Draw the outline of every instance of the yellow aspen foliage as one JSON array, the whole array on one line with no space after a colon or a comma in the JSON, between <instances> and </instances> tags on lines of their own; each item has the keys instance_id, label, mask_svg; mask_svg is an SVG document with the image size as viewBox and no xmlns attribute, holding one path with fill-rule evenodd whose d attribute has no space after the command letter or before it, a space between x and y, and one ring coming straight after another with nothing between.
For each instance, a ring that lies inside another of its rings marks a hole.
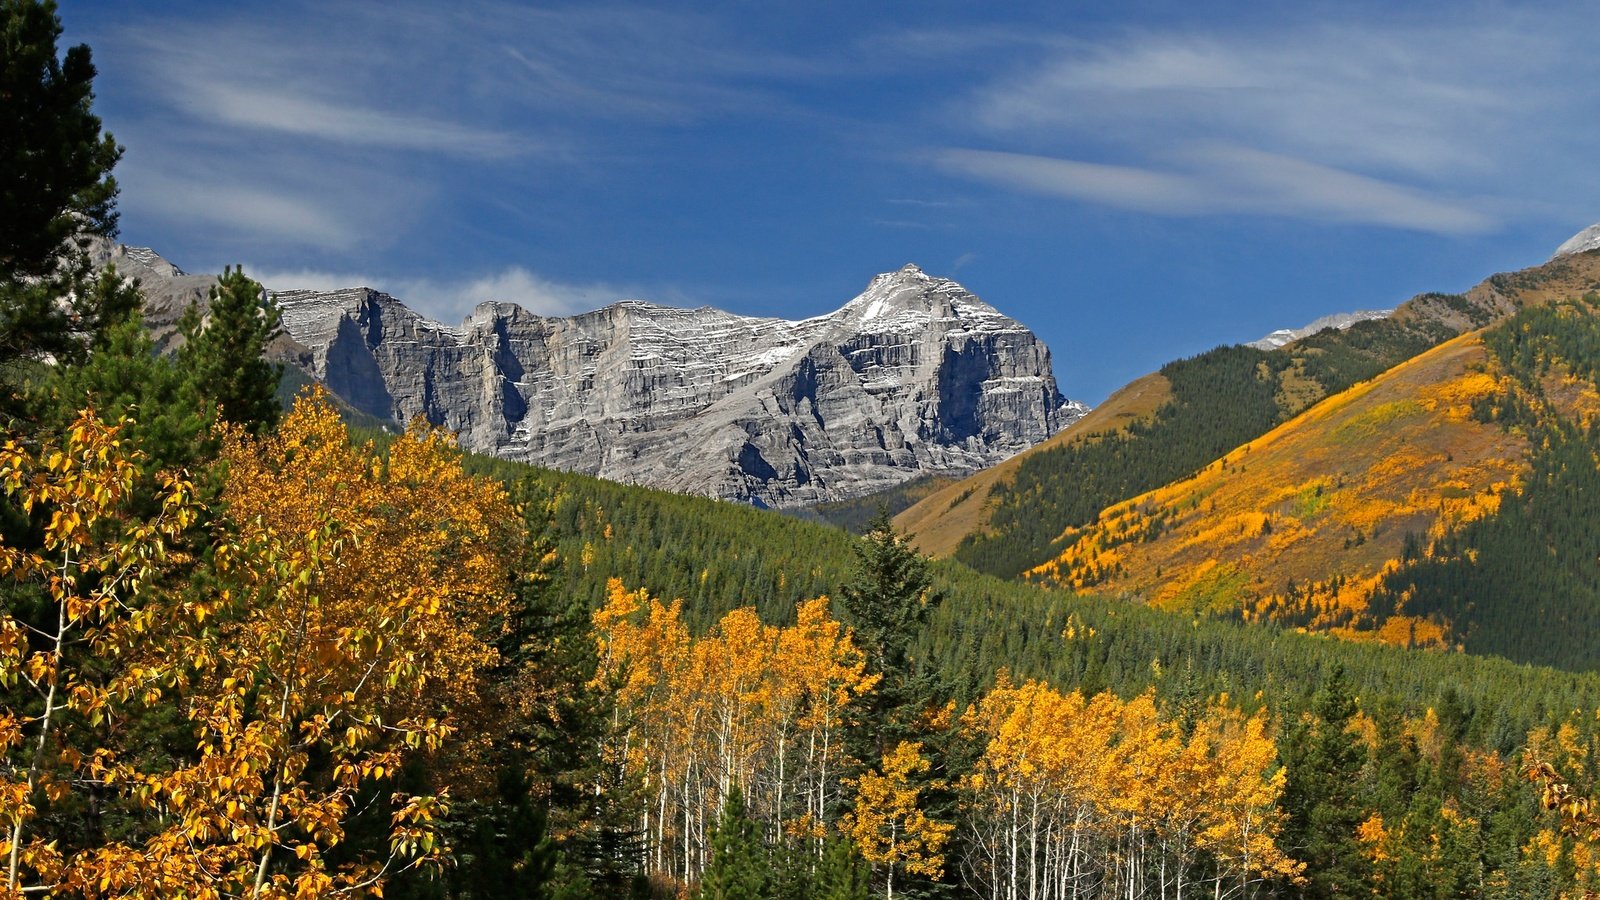
<instances>
[{"instance_id":1,"label":"yellow aspen foliage","mask_svg":"<svg viewBox=\"0 0 1600 900\"><path fill-rule=\"evenodd\" d=\"M829 615L826 597L798 604L795 625L780 628L762 623L751 608L735 609L706 636L693 638L681 619L681 600L666 605L643 591L629 591L615 578L608 583L607 599L592 617L599 662L594 680L615 697L615 713L602 755L623 780L639 783L647 799L639 826L647 840L649 871L685 881L696 881L705 864L706 838L732 786L741 787L751 815L772 831L820 840L827 835L846 763L843 735L857 700L877 684L848 629Z\"/></svg>"},{"instance_id":2,"label":"yellow aspen foliage","mask_svg":"<svg viewBox=\"0 0 1600 900\"><path fill-rule=\"evenodd\" d=\"M938 878L944 866L944 848L955 825L929 819L920 808L923 786L919 778L929 771L930 763L922 754L919 743L903 741L885 755L878 768L856 778L856 801L843 820L845 830L868 862L885 869L888 897L892 898L895 873L899 871Z\"/></svg>"},{"instance_id":3,"label":"yellow aspen foliage","mask_svg":"<svg viewBox=\"0 0 1600 900\"><path fill-rule=\"evenodd\" d=\"M1276 846L1284 778L1266 714L1245 717L1221 699L1208 707L1187 735L1163 715L1149 693L1126 701L1105 692L1087 700L1077 691L1065 695L1037 680L1015 686L1003 671L994 689L963 716L963 730L983 751L960 785L968 854L963 867L993 896L1031 896L1116 883L1136 890L1150 871L1159 870L1168 883L1226 897L1246 892L1263 880L1296 880L1302 869Z\"/></svg>"},{"instance_id":4,"label":"yellow aspen foliage","mask_svg":"<svg viewBox=\"0 0 1600 900\"><path fill-rule=\"evenodd\" d=\"M497 658L481 623L501 621L509 600L513 513L500 487L467 477L448 438L417 424L393 443L387 456L350 445L344 426L323 392L301 397L277 434L257 440L235 430L224 435L226 531L215 547L216 579L203 600L189 604L203 625L162 643L151 667L180 671L197 747L193 758L171 771L152 772L120 762L96 766L101 777L157 816L148 835L100 848L85 892L129 895L276 898L380 893L385 879L404 867L436 864L447 851L435 828L446 798L393 792L393 778L409 755L438 750L453 733L452 713L473 701L479 672ZM340 847L359 794L389 814L388 846L370 855Z\"/></svg>"},{"instance_id":5,"label":"yellow aspen foliage","mask_svg":"<svg viewBox=\"0 0 1600 900\"><path fill-rule=\"evenodd\" d=\"M0 821L5 827L0 853L5 862L4 896L80 889L97 875L91 861L66 857L55 839L31 830L42 804L58 803L93 780L115 754L104 742L85 747L80 723L75 742L64 735L63 719L86 721L92 741L107 740L111 723L136 696L133 687L145 674L137 669L104 678L94 671L104 659L124 655L149 632L163 626L164 605L151 601L159 577L170 561L172 541L196 519L192 486L180 476L163 475L157 516L147 521L128 515L125 505L137 477L141 457L124 444L121 434L129 421L106 425L85 409L59 440L31 450L11 438L0 445L0 490L25 512L45 522L37 549L0 545L0 574L43 600L39 617L31 621L12 611L0 613L0 683L8 692L8 702L0 714ZM9 698L31 694L33 702L13 705Z\"/></svg>"}]
</instances>

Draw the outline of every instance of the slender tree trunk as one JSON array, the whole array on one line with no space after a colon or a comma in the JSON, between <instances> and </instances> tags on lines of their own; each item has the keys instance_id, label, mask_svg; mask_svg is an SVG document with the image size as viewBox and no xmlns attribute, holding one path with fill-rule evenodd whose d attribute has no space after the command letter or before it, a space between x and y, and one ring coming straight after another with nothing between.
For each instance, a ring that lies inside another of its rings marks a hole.
<instances>
[{"instance_id":1,"label":"slender tree trunk","mask_svg":"<svg viewBox=\"0 0 1600 900\"><path fill-rule=\"evenodd\" d=\"M53 641L53 670L46 693L44 710L40 718L41 727L29 768L26 796L31 798L36 787L45 752L47 748L53 725L53 714L56 708L54 701L61 676L62 651L69 626L67 619L65 603L58 603L58 629ZM18 890L20 862L19 856L24 830L24 818L19 814L11 829L8 868L8 890L14 893ZM63 555L60 578L66 579L71 563L70 550Z\"/></svg>"},{"instance_id":2,"label":"slender tree trunk","mask_svg":"<svg viewBox=\"0 0 1600 900\"><path fill-rule=\"evenodd\" d=\"M286 758L279 761L274 779L273 793L269 806L266 824L267 839L263 847L251 894L252 898L259 897L263 887L274 842L272 836L277 826L276 818L281 798L284 774L284 766L288 763ZM292 688L292 680L286 678L280 701L279 721L284 722L287 718L287 710Z\"/></svg>"}]
</instances>

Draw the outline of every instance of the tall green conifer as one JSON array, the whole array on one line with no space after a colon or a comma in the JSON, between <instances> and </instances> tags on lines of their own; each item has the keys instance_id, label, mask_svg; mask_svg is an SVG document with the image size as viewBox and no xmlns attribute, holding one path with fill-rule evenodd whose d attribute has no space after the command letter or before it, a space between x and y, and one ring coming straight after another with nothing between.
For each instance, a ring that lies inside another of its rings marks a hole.
<instances>
[{"instance_id":1,"label":"tall green conifer","mask_svg":"<svg viewBox=\"0 0 1600 900\"><path fill-rule=\"evenodd\" d=\"M240 268L228 268L212 289L207 312L203 319L197 307L190 307L178 324L185 341L178 354L178 361L203 403L218 410L221 419L258 434L274 428L280 411L276 393L283 366L266 361L262 356L268 343L281 332L280 315L274 303L263 292L260 284L244 275Z\"/></svg>"},{"instance_id":2,"label":"tall green conifer","mask_svg":"<svg viewBox=\"0 0 1600 900\"><path fill-rule=\"evenodd\" d=\"M700 900L765 900L771 896L773 877L771 864L756 825L748 816L741 790L735 785L730 791L712 839L711 859L702 876L699 893Z\"/></svg>"}]
</instances>

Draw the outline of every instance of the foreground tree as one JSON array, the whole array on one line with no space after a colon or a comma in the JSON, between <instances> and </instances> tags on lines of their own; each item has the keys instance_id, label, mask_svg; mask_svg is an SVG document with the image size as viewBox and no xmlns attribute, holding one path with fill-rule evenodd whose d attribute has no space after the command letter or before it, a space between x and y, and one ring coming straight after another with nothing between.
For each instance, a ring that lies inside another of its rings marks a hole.
<instances>
[{"instance_id":1,"label":"foreground tree","mask_svg":"<svg viewBox=\"0 0 1600 900\"><path fill-rule=\"evenodd\" d=\"M128 515L125 506L139 476L139 455L124 442L125 423L107 426L85 411L60 441L30 452L13 439L0 446L0 489L44 524L35 549L0 545L0 575L8 579L0 612L0 685L8 696L0 720L0 817L6 826L3 844L6 895L90 888L103 871L91 861L70 858L60 836L35 828L40 813L54 807L57 813L117 759L108 727L140 702L138 670L106 678L105 659L131 653L171 610L148 599L168 562L167 548L196 516L190 486L180 478L167 477L159 499L160 513L146 521ZM175 676L169 668L153 675L159 679Z\"/></svg>"},{"instance_id":2,"label":"foreground tree","mask_svg":"<svg viewBox=\"0 0 1600 900\"><path fill-rule=\"evenodd\" d=\"M1329 898L1363 895L1369 891L1370 864L1356 833L1367 816L1359 791L1361 770L1366 754L1358 736L1350 729L1358 709L1342 667L1337 664L1325 679L1313 702L1314 722L1299 727L1286 743L1288 766L1285 805L1291 811L1283 837L1293 853L1305 862L1308 882L1304 891L1308 897Z\"/></svg>"},{"instance_id":3,"label":"foreground tree","mask_svg":"<svg viewBox=\"0 0 1600 900\"><path fill-rule=\"evenodd\" d=\"M851 732L850 750L864 764L884 756L903 740L916 739L919 721L938 692L934 674L911 656L911 643L926 623L930 612L941 600L933 589L927 563L893 528L886 509L881 511L855 549L856 561L853 577L840 591L846 621L852 626L870 672L880 677L877 688L858 715L856 728Z\"/></svg>"},{"instance_id":4,"label":"foreground tree","mask_svg":"<svg viewBox=\"0 0 1600 900\"><path fill-rule=\"evenodd\" d=\"M207 309L203 317L196 305L188 308L178 324L184 341L176 360L201 404L224 421L257 435L270 431L279 417L278 387L283 367L263 358L267 345L281 332L279 311L258 282L246 277L240 268L228 268L211 291Z\"/></svg>"},{"instance_id":5,"label":"foreground tree","mask_svg":"<svg viewBox=\"0 0 1600 900\"><path fill-rule=\"evenodd\" d=\"M136 283L122 278L113 268L106 268L86 289L101 295L100 307L117 310L116 319L107 323L94 338L88 358L78 365L58 365L32 392L31 404L44 424L70 422L80 408L89 404L107 419L127 418L122 428L123 437L139 448L142 468L149 477L163 470L193 469L216 450L218 444L210 438L215 416L208 415L197 398L192 380L172 358L158 354L140 312L141 297Z\"/></svg>"},{"instance_id":6,"label":"foreground tree","mask_svg":"<svg viewBox=\"0 0 1600 900\"><path fill-rule=\"evenodd\" d=\"M16 581L7 606L32 613L0 618L0 676L36 690L37 701L11 690L1 723L8 883L18 890L90 895L284 898L377 893L398 871L440 863L448 852L435 829L448 795L408 790L407 764L436 753L456 733L455 716L477 704L481 674L494 665L493 630L505 622L515 544L515 517L500 487L466 477L445 437L416 427L393 443L386 458L353 446L325 395L302 398L278 434L257 441L235 428L225 438L227 527L214 547L214 565L187 585L157 582L161 552L194 516L186 483L169 477L163 517L148 523L124 512L138 468L112 429L85 416L64 444L32 455L11 441L0 454L0 484L43 519L43 552L5 548L0 567ZM361 814L382 819L376 838L354 826ZM181 709L187 724L163 731L160 716ZM82 828L103 814L116 816L117 828ZM455 766L452 775L470 778L470 766ZM152 727L160 746L140 742Z\"/></svg>"},{"instance_id":7,"label":"foreground tree","mask_svg":"<svg viewBox=\"0 0 1600 900\"><path fill-rule=\"evenodd\" d=\"M735 785L730 791L712 838L711 858L702 876L698 897L702 900L762 900L771 896L773 877L771 862L756 825L747 815L742 791Z\"/></svg>"},{"instance_id":8,"label":"foreground tree","mask_svg":"<svg viewBox=\"0 0 1600 900\"><path fill-rule=\"evenodd\" d=\"M110 174L122 152L91 111L94 68L88 46L78 45L57 56L61 26L53 0L3 0L0 4L0 362L0 412L16 413L24 365L43 358L77 358L83 351L83 335L96 330L100 316L95 295L73 290L81 285L87 269L84 247L89 237L114 235L116 185Z\"/></svg>"},{"instance_id":9,"label":"foreground tree","mask_svg":"<svg viewBox=\"0 0 1600 900\"><path fill-rule=\"evenodd\" d=\"M944 847L955 826L929 819L921 809L921 784L931 765L916 743L902 742L886 755L877 769L865 773L857 779L855 803L844 819L844 827L864 858L882 871L886 898L893 899L897 872L937 878L943 871Z\"/></svg>"}]
</instances>

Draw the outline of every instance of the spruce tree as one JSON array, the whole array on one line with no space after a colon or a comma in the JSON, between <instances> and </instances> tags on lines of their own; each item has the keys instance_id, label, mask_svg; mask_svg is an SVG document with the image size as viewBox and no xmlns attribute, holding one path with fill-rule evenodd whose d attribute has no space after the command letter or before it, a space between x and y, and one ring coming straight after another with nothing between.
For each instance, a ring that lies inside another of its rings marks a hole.
<instances>
[{"instance_id":1,"label":"spruce tree","mask_svg":"<svg viewBox=\"0 0 1600 900\"><path fill-rule=\"evenodd\" d=\"M57 43L62 31L54 0L0 0L0 415L25 415L21 386L41 361L81 359L85 348L84 334L97 330L101 315L93 294L82 290L88 271L86 247L90 237L114 235L116 183L110 174L122 152L91 111L95 70L87 45L77 45L58 56Z\"/></svg>"},{"instance_id":2,"label":"spruce tree","mask_svg":"<svg viewBox=\"0 0 1600 900\"><path fill-rule=\"evenodd\" d=\"M1366 755L1358 736L1348 729L1358 709L1341 664L1335 664L1312 702L1315 723L1308 729L1301 728L1287 740L1288 774L1284 800L1289 816L1284 835L1288 853L1307 864L1305 896L1316 898L1368 896L1371 870L1356 831L1367 815L1361 799L1361 772Z\"/></svg>"},{"instance_id":3,"label":"spruce tree","mask_svg":"<svg viewBox=\"0 0 1600 900\"><path fill-rule=\"evenodd\" d=\"M758 833L756 824L748 817L741 790L735 785L729 793L713 835L711 859L702 876L698 897L702 900L764 900L772 895L773 874L764 843Z\"/></svg>"},{"instance_id":4,"label":"spruce tree","mask_svg":"<svg viewBox=\"0 0 1600 900\"><path fill-rule=\"evenodd\" d=\"M935 589L928 563L893 527L887 508L881 506L868 531L854 547L856 559L853 577L839 592L857 643L865 655L869 671L882 677L875 689L864 697L854 725L845 736L850 754L864 770L874 767L890 750L905 741L925 742L939 737L925 719L947 693L934 666L913 656L912 648L942 597ZM913 776L919 787L919 807L932 818L940 818L955 801L953 792L936 789L939 774L931 769ZM919 883L907 885L913 895L932 885Z\"/></svg>"},{"instance_id":5,"label":"spruce tree","mask_svg":"<svg viewBox=\"0 0 1600 900\"><path fill-rule=\"evenodd\" d=\"M145 455L143 467L148 475L163 469L192 468L205 457L212 420L197 403L190 383L172 359L158 353L142 319L137 283L127 282L108 266L88 288L102 308L119 311L94 338L89 357L80 364L56 366L41 386L34 404L49 424L64 425L81 409L91 405L102 419L113 420L126 416L134 420L126 434Z\"/></svg>"},{"instance_id":6,"label":"spruce tree","mask_svg":"<svg viewBox=\"0 0 1600 900\"><path fill-rule=\"evenodd\" d=\"M854 731L853 755L870 766L885 750L908 738L923 710L936 692L935 675L925 662L912 659L911 648L941 597L935 590L927 562L894 530L887 509L882 507L867 532L854 548L856 560L852 579L839 589L847 623L853 628L855 641L864 653L869 671L883 676L875 690L867 696Z\"/></svg>"},{"instance_id":7,"label":"spruce tree","mask_svg":"<svg viewBox=\"0 0 1600 900\"><path fill-rule=\"evenodd\" d=\"M216 408L221 419L257 434L273 429L281 409L276 395L283 366L267 361L262 357L268 343L280 333L280 315L274 303L263 292L261 286L237 268L228 268L211 291L207 311L203 319L197 307L189 307L178 325L185 342L178 352L178 361L200 399L209 408Z\"/></svg>"},{"instance_id":8,"label":"spruce tree","mask_svg":"<svg viewBox=\"0 0 1600 900\"><path fill-rule=\"evenodd\" d=\"M868 900L870 885L870 870L852 843L844 837L835 835L828 839L812 881L813 892L810 896L816 900Z\"/></svg>"}]
</instances>

